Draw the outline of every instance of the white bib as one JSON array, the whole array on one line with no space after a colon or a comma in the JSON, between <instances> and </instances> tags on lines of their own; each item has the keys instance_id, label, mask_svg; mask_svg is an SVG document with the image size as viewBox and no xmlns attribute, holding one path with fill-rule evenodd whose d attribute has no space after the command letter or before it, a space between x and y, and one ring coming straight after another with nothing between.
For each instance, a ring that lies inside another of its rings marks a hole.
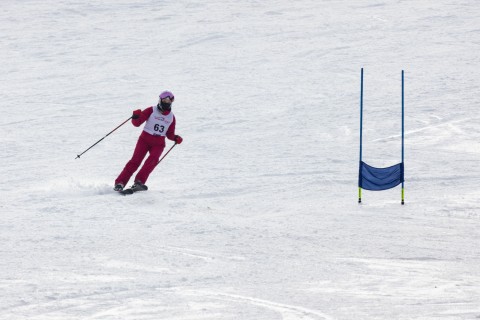
<instances>
[{"instance_id":1,"label":"white bib","mask_svg":"<svg viewBox=\"0 0 480 320\"><path fill-rule=\"evenodd\" d=\"M172 122L174 117L172 111L167 115L163 115L155 105L153 111L149 118L147 120L143 130L152 135L159 136L166 136L167 131Z\"/></svg>"}]
</instances>

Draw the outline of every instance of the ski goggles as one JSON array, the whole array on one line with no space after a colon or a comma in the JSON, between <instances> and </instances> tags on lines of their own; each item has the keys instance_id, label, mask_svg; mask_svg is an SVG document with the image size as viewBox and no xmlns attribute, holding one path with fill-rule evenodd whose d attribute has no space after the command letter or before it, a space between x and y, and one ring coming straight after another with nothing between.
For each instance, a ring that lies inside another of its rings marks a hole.
<instances>
[{"instance_id":1,"label":"ski goggles","mask_svg":"<svg viewBox=\"0 0 480 320\"><path fill-rule=\"evenodd\" d=\"M163 93L159 96L159 100L167 99L167 98L171 100L172 101L174 101L174 95L170 93Z\"/></svg>"}]
</instances>

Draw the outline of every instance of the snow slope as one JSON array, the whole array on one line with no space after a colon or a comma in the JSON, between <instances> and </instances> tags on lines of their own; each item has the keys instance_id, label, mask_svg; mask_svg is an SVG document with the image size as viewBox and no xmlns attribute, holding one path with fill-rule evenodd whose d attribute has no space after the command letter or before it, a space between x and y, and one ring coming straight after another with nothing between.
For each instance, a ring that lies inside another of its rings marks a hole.
<instances>
[{"instance_id":1,"label":"snow slope","mask_svg":"<svg viewBox=\"0 0 480 320\"><path fill-rule=\"evenodd\" d=\"M479 97L480 4L474 0L450 1L348 1L344 0L246 1L60 1L3 0L0 12L0 109L1 174L4 186L0 200L0 319L451 319L480 319L480 189L480 132ZM113 181L130 156L141 129L126 124L80 158L75 157L130 116L132 110L156 103L156 97L164 88L174 91L178 133L184 137L184 143L174 148L148 180L150 191L123 198L112 192ZM364 161L376 167L387 166L400 162L400 70L405 70L406 117L405 122L406 206L400 206L400 189L363 193L363 205L357 205L360 70L365 67Z\"/></svg>"}]
</instances>

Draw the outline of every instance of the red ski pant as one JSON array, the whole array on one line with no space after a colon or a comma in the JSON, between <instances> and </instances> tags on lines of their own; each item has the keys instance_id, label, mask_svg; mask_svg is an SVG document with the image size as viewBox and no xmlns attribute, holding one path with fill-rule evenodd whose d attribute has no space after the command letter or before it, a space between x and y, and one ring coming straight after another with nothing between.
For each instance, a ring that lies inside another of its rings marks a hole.
<instances>
[{"instance_id":1,"label":"red ski pant","mask_svg":"<svg viewBox=\"0 0 480 320\"><path fill-rule=\"evenodd\" d=\"M149 156L144 163L142 167L136 175L134 181L139 181L145 184L150 174L155 168L162 153L165 147L165 137L161 136L153 136L144 131L143 131L138 140L132 157L127 163L122 171L115 181L115 184L122 183L125 187L133 174L141 164L148 151L149 152Z\"/></svg>"}]
</instances>

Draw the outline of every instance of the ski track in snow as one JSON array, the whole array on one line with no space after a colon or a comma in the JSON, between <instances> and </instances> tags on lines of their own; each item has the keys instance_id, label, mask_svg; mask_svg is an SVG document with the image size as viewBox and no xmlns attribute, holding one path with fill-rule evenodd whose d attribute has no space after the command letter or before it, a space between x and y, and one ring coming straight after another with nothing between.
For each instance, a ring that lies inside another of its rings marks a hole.
<instances>
[{"instance_id":1,"label":"ski track in snow","mask_svg":"<svg viewBox=\"0 0 480 320\"><path fill-rule=\"evenodd\" d=\"M320 312L297 306L285 304L278 303L271 301L250 297L223 293L217 292L199 291L201 292L191 292L192 295L198 295L210 297L215 300L230 301L240 303L245 303L267 308L275 311L279 312L282 319L324 319L328 320L332 318Z\"/></svg>"},{"instance_id":2,"label":"ski track in snow","mask_svg":"<svg viewBox=\"0 0 480 320\"><path fill-rule=\"evenodd\" d=\"M480 319L480 190L480 120L478 116L480 21L480 4L474 1L361 2L304 0L267 2L249 1L107 1L91 3L46 0L42 2L4 0L0 11L1 75L0 172L4 186L0 200L0 320L269 319L449 319ZM149 191L123 197L112 191L113 181L131 155L141 129L125 124L77 160L78 155L130 116L132 110L156 104L156 95L167 88L176 94L177 131L185 141L168 155L148 179ZM377 168L400 162L401 70L405 70L405 206L400 205L400 189L363 193L363 205L357 205L360 67L365 69L363 160Z\"/></svg>"}]
</instances>

